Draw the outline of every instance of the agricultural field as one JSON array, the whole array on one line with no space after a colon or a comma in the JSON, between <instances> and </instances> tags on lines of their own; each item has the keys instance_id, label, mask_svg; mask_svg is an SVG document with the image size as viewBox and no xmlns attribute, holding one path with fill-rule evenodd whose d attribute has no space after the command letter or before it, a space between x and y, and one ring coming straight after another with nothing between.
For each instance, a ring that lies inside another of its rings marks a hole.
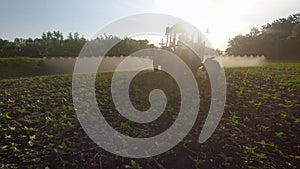
<instances>
[{"instance_id":1,"label":"agricultural field","mask_svg":"<svg viewBox=\"0 0 300 169\"><path fill-rule=\"evenodd\" d=\"M200 108L198 118L193 128L182 142L167 152L151 158L135 159L120 157L107 152L96 145L85 133L78 122L72 101L72 75L64 75L40 76L14 79L0 79L0 168L121 168L129 168L133 169L148 168L235 168L300 168L300 63L268 63L263 67L255 67L225 68L227 84L227 98L224 115L214 134L203 144L198 144L198 138L208 111L210 103L210 86L205 75L200 72L197 76L201 97ZM127 120L119 114L115 109L110 92L110 85L112 73L102 73L97 76L95 90L99 107L108 123L119 131L133 137L149 137L168 129L176 118L180 107L180 92L174 80L169 75L159 72L143 71L133 81L130 88L130 97L133 105L140 110L145 110L149 107L148 96L150 91L155 88L160 88L166 93L168 100L166 109L162 116L153 122L142 125ZM161 79L153 81L154 77Z\"/></svg>"}]
</instances>

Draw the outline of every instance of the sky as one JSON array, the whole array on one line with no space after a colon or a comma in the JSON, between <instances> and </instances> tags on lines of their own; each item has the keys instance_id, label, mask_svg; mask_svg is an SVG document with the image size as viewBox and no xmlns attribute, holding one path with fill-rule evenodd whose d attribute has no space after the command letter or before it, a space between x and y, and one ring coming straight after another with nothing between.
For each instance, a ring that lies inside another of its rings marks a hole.
<instances>
[{"instance_id":1,"label":"sky","mask_svg":"<svg viewBox=\"0 0 300 169\"><path fill-rule=\"evenodd\" d=\"M214 47L222 50L226 49L228 40L239 34L246 34L254 26L260 27L276 19L300 12L300 4L299 0L208 0L183 0L183 1L169 0L76 0L1 0L0 5L0 38L4 39L13 40L17 37L20 38L26 38L30 37L35 38L40 37L43 32L58 30L62 32L65 36L70 32L77 32L90 40L99 30L110 23L127 16L144 13L159 13L171 15L185 20L194 25L201 31L206 34L208 39Z\"/></svg>"}]
</instances>

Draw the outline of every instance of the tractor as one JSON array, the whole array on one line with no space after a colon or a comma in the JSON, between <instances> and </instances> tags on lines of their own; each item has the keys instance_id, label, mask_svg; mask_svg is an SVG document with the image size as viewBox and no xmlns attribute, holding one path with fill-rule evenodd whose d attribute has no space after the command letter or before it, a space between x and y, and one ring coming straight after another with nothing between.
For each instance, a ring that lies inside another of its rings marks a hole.
<instances>
[{"instance_id":1,"label":"tractor","mask_svg":"<svg viewBox=\"0 0 300 169\"><path fill-rule=\"evenodd\" d=\"M207 58L207 56L211 56L215 55L215 51L211 48L207 47L203 35L198 32L189 32L187 28L183 22L180 22L170 27L166 27L166 31L165 33L166 37L166 41L164 44L163 39L160 44L162 49L169 51L173 53L182 59L188 66L193 73L196 74L199 68L204 66L203 64ZM169 61L165 60L163 56L153 59L153 63L154 71L161 70L165 66L173 66L175 65L170 65Z\"/></svg>"}]
</instances>

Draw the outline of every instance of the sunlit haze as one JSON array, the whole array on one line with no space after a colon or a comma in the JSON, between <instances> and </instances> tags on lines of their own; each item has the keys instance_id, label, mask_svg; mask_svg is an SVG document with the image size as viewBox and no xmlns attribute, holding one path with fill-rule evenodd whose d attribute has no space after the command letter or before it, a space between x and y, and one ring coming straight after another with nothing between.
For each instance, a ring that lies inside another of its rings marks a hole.
<instances>
[{"instance_id":1,"label":"sunlit haze","mask_svg":"<svg viewBox=\"0 0 300 169\"><path fill-rule=\"evenodd\" d=\"M248 33L251 27L255 26L259 27L280 17L286 17L290 14L293 14L300 11L300 3L296 0L266 0L262 1L258 0L245 1L235 0L209 0L205 1L189 0L182 1L164 0L154 0L158 11L174 15L182 18L197 26L207 36L214 47L224 50L227 46L228 39L240 34Z\"/></svg>"},{"instance_id":2,"label":"sunlit haze","mask_svg":"<svg viewBox=\"0 0 300 169\"><path fill-rule=\"evenodd\" d=\"M88 38L90 38L99 30L104 26L120 18L131 15L141 13L157 12L176 16L185 20L197 26L208 38L214 47L225 50L227 46L227 41L237 35L248 33L251 27L255 26L259 27L278 18L283 17L299 12L300 4L298 0L266 0L262 1L258 0L245 1L235 0L209 0L205 1L193 0L178 1L170 0L149 0L145 1L133 0L123 1L119 0L113 1L101 1L93 0L89 1L69 0L62 1L58 0L49 1L29 0L25 1L9 0L3 0L0 9L1 18L0 16L1 29L0 38L12 40L17 37L26 38L30 37L35 38L40 36L42 32L59 30L66 35L69 32L78 32Z\"/></svg>"}]
</instances>

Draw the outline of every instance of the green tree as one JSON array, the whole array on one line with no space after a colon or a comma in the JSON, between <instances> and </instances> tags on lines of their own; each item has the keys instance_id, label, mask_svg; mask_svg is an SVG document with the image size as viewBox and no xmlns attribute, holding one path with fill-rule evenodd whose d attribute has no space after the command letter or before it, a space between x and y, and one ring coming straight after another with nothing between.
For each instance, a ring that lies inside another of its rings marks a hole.
<instances>
[{"instance_id":1,"label":"green tree","mask_svg":"<svg viewBox=\"0 0 300 169\"><path fill-rule=\"evenodd\" d=\"M300 39L300 23L296 24L293 28L290 36L288 37L293 38Z\"/></svg>"},{"instance_id":2,"label":"green tree","mask_svg":"<svg viewBox=\"0 0 300 169\"><path fill-rule=\"evenodd\" d=\"M282 18L278 19L271 23L269 23L262 27L261 29L254 27L251 29L249 34L243 35L238 35L228 41L228 48L226 49L226 53L232 55L265 55L269 59L299 59L300 54L300 50L299 46L300 42L300 13L292 15L286 18Z\"/></svg>"},{"instance_id":3,"label":"green tree","mask_svg":"<svg viewBox=\"0 0 300 169\"><path fill-rule=\"evenodd\" d=\"M105 34L100 36L93 40L88 41L82 36L77 32L73 33L69 33L66 40L60 31L55 31L51 32L50 31L42 33L41 38L32 39L31 37L27 39L17 38L12 42L5 40L0 39L0 57L28 56L33 57L59 57L61 56L74 57L78 56L81 49L87 42L95 51L104 50L109 46L114 45L111 50L107 51L107 56L126 56L136 51L147 48L152 48L155 46L150 44L147 40L135 40L130 38L126 38L122 39L116 36L110 35Z\"/></svg>"}]
</instances>

